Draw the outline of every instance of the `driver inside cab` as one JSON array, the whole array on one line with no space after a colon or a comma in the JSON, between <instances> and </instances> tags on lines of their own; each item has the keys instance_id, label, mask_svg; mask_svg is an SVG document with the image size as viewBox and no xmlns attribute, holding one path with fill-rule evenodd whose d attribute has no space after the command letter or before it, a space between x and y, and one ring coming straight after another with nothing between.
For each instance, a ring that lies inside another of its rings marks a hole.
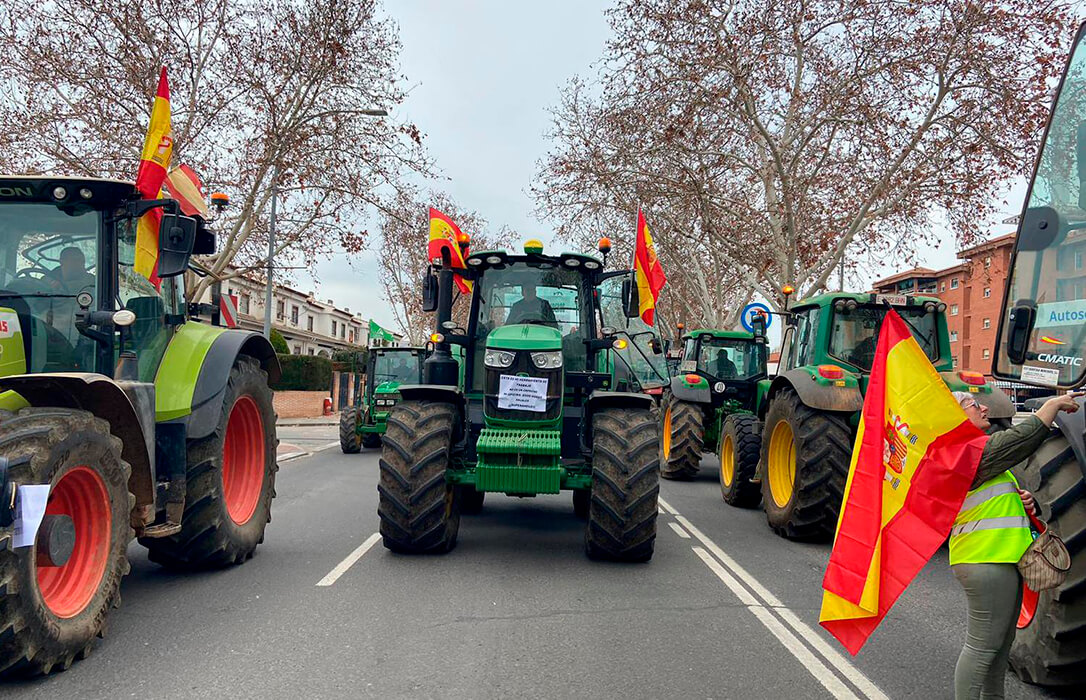
<instances>
[{"instance_id":1,"label":"driver inside cab","mask_svg":"<svg viewBox=\"0 0 1086 700\"><path fill-rule=\"evenodd\" d=\"M850 362L862 368L870 368L874 361L877 343L877 328L863 328L867 334L855 346L849 357Z\"/></svg>"},{"instance_id":2,"label":"driver inside cab","mask_svg":"<svg viewBox=\"0 0 1086 700\"><path fill-rule=\"evenodd\" d=\"M716 361L715 376L719 378L736 378L738 374L737 368L724 349L719 349L717 355Z\"/></svg>"},{"instance_id":3,"label":"driver inside cab","mask_svg":"<svg viewBox=\"0 0 1086 700\"><path fill-rule=\"evenodd\" d=\"M557 328L558 324L553 308L547 300L539 298L534 284L527 283L522 286L523 298L515 303L510 309L506 322L507 325L527 323L537 323Z\"/></svg>"},{"instance_id":4,"label":"driver inside cab","mask_svg":"<svg viewBox=\"0 0 1086 700\"><path fill-rule=\"evenodd\" d=\"M54 290L63 293L75 294L89 287L87 291L94 292L95 276L86 270L86 262L84 254L80 248L74 246L70 246L63 249L59 255L59 266L50 271L45 278Z\"/></svg>"}]
</instances>

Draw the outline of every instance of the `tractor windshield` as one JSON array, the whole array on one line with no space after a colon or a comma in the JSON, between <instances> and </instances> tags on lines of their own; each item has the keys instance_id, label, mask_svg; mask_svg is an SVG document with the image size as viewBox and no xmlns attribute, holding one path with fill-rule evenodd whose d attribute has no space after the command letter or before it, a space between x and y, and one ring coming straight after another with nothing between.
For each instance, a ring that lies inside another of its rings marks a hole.
<instances>
[{"instance_id":1,"label":"tractor windshield","mask_svg":"<svg viewBox=\"0 0 1086 700\"><path fill-rule=\"evenodd\" d=\"M885 306L860 306L854 310L834 313L829 345L829 355L865 371L869 371L873 363L881 324L886 312ZM913 336L929 359L936 361L940 358L937 335L936 314L927 312L923 307L894 307L910 328Z\"/></svg>"},{"instance_id":2,"label":"tractor windshield","mask_svg":"<svg viewBox=\"0 0 1086 700\"><path fill-rule=\"evenodd\" d=\"M765 374L766 362L766 345L743 339L715 338L704 338L697 344L698 350L696 359L698 371L718 379L729 380L727 379L743 380L755 378Z\"/></svg>"},{"instance_id":3,"label":"tractor windshield","mask_svg":"<svg viewBox=\"0 0 1086 700\"><path fill-rule=\"evenodd\" d=\"M420 382L422 367L422 352L416 351L398 351L377 353L375 361L373 383L374 387L387 382L395 382L401 384L415 384Z\"/></svg>"},{"instance_id":4,"label":"tractor windshield","mask_svg":"<svg viewBox=\"0 0 1086 700\"><path fill-rule=\"evenodd\" d=\"M89 294L87 301L94 302L98 294L97 276L98 242L101 219L98 211L79 207L60 208L52 204L19 202L0 205L0 317L0 340L4 341L2 363L5 375L19 368L16 357L23 358L25 372L92 370L94 351L91 341L80 334L75 326L75 314L80 309L75 298L82 293ZM21 343L10 340L19 335Z\"/></svg>"}]
</instances>

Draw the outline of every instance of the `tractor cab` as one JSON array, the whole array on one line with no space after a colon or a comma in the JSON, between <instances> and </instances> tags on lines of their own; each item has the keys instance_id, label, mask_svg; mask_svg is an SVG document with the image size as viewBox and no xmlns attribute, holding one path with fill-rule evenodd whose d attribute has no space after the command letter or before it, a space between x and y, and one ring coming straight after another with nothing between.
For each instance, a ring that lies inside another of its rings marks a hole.
<instances>
[{"instance_id":1,"label":"tractor cab","mask_svg":"<svg viewBox=\"0 0 1086 700\"><path fill-rule=\"evenodd\" d=\"M699 378L697 384L706 383L710 388L714 406L730 401L747 405L754 394L756 383L767 375L768 345L764 334L706 329L693 330L684 337L683 353L679 368L679 380L690 383L691 377L680 376L696 374Z\"/></svg>"}]
</instances>

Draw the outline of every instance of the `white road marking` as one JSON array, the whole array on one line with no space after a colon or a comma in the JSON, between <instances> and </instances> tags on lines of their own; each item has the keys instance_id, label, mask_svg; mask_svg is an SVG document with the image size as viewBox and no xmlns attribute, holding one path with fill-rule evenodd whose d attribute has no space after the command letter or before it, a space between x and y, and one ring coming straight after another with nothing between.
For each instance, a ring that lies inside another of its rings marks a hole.
<instances>
[{"instance_id":1,"label":"white road marking","mask_svg":"<svg viewBox=\"0 0 1086 700\"><path fill-rule=\"evenodd\" d=\"M659 508L658 506L658 513L661 514L667 514L665 510L663 508Z\"/></svg>"},{"instance_id":2,"label":"white road marking","mask_svg":"<svg viewBox=\"0 0 1086 700\"><path fill-rule=\"evenodd\" d=\"M690 535L681 527L677 524L673 522L668 522L668 524L681 538L688 539L690 538Z\"/></svg>"},{"instance_id":3,"label":"white road marking","mask_svg":"<svg viewBox=\"0 0 1086 700\"><path fill-rule=\"evenodd\" d=\"M380 533L374 533L334 568L323 578L316 585L319 587L325 587L330 586L363 556L380 538Z\"/></svg>"},{"instance_id":4,"label":"white road marking","mask_svg":"<svg viewBox=\"0 0 1086 700\"><path fill-rule=\"evenodd\" d=\"M659 507L663 508L666 512L673 515L677 514L677 511L668 504L662 499L658 498L658 503Z\"/></svg>"},{"instance_id":5,"label":"white road marking","mask_svg":"<svg viewBox=\"0 0 1086 700\"><path fill-rule=\"evenodd\" d=\"M337 441L329 443L323 446L317 448L313 450L313 453L324 451L334 447L338 447L340 444L338 440Z\"/></svg>"},{"instance_id":6,"label":"white road marking","mask_svg":"<svg viewBox=\"0 0 1086 700\"><path fill-rule=\"evenodd\" d=\"M714 542L698 529L691 522L663 500L659 498L659 503L673 514L678 522L720 560L735 576L749 587L759 598L817 651L840 673L867 697L873 700L889 700L888 696L836 649L820 636L808 625L802 621L763 585Z\"/></svg>"}]
</instances>

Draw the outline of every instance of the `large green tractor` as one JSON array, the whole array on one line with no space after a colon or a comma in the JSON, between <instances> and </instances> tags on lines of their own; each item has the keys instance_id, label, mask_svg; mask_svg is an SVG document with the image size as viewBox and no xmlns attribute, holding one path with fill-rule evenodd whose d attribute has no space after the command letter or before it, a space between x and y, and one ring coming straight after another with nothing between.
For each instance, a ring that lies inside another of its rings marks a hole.
<instances>
[{"instance_id":1,"label":"large green tractor","mask_svg":"<svg viewBox=\"0 0 1086 700\"><path fill-rule=\"evenodd\" d=\"M759 404L764 422L759 475L767 521L778 534L790 539L829 541L835 532L854 440L882 320L891 304L909 326L915 338L951 390L973 392L978 402L988 407L994 427L1008 427L1016 411L1006 394L989 384L980 372L954 370L944 305L937 297L834 293L812 297L797 304L786 314L787 326L782 344L782 355L777 376L762 382L766 399Z\"/></svg>"},{"instance_id":2,"label":"large green tractor","mask_svg":"<svg viewBox=\"0 0 1086 700\"><path fill-rule=\"evenodd\" d=\"M473 285L465 329L452 320L454 278L447 252L433 260L423 285L424 309L437 312L433 351L424 364L425 385L399 387L402 398L390 415L380 463L379 503L380 529L385 547L403 553L443 553L455 547L461 511L478 509L486 492L522 497L573 491L574 511L586 518L585 547L589 557L642 562L652 557L656 531L659 466L659 431L654 397L638 391L618 391L614 349L630 345L625 333L600 322L608 315L601 305L612 295L596 294L608 281L621 282L623 317L632 318L638 314L636 289L631 270L604 271L604 259L573 253L545 256L541 242L529 240L522 255L504 251L481 251L468 256L462 274ZM463 348L464 377L451 351L453 347Z\"/></svg>"},{"instance_id":3,"label":"large green tractor","mask_svg":"<svg viewBox=\"0 0 1086 700\"><path fill-rule=\"evenodd\" d=\"M190 321L181 277L192 253L214 253L214 237L201 220L180 216L174 200L142 200L132 183L111 180L0 176L0 675L50 673L84 657L104 630L108 612L120 604L119 583L130 568L125 553L134 534L155 562L172 569L190 569L239 564L252 556L269 520L276 469L275 416L269 384L280 376L272 345L260 335ZM160 289L133 271L137 218L156 207L163 210L157 267Z\"/></svg>"},{"instance_id":4,"label":"large green tractor","mask_svg":"<svg viewBox=\"0 0 1086 700\"><path fill-rule=\"evenodd\" d=\"M760 381L766 378L768 353L764 319L758 319L753 333L707 329L694 330L683 336L684 348L678 375L671 379L671 397L663 412L662 441L664 462L662 476L672 479L689 479L697 475L703 452L717 453L720 457L720 482L723 499L734 506L755 507L762 496L755 480L760 444L760 426L757 415Z\"/></svg>"},{"instance_id":5,"label":"large green tractor","mask_svg":"<svg viewBox=\"0 0 1086 700\"><path fill-rule=\"evenodd\" d=\"M341 450L345 453L358 453L361 448L376 448L381 446L381 436L386 432L388 415L399 399L399 388L401 384L420 384L422 380L422 363L425 357L425 349L416 347L369 347L364 392L357 396L354 405L343 410L340 417L339 430Z\"/></svg>"}]
</instances>

